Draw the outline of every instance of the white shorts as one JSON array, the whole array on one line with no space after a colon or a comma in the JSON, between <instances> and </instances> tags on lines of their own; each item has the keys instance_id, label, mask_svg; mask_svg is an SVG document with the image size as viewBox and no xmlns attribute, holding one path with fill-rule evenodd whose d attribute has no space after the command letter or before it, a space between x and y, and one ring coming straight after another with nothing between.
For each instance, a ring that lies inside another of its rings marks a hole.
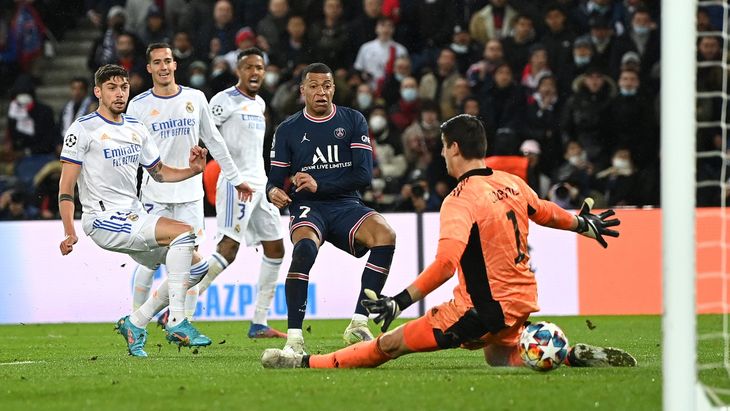
<instances>
[{"instance_id":1,"label":"white shorts","mask_svg":"<svg viewBox=\"0 0 730 411\"><path fill-rule=\"evenodd\" d=\"M141 210L109 211L97 214L82 214L82 226L85 233L101 248L112 251L127 254L140 264L151 269L156 269L164 260L169 248L159 246L156 240L155 229L160 216L148 214Z\"/></svg>"},{"instance_id":2,"label":"white shorts","mask_svg":"<svg viewBox=\"0 0 730 411\"><path fill-rule=\"evenodd\" d=\"M180 203L159 203L146 197L142 191L141 200L145 210L150 214L169 218L184 222L192 226L196 235L195 245L201 244L205 238L204 211L204 206L202 198L196 201Z\"/></svg>"},{"instance_id":3,"label":"white shorts","mask_svg":"<svg viewBox=\"0 0 730 411\"><path fill-rule=\"evenodd\" d=\"M224 178L219 178L216 193L217 234L216 241L220 240L224 235L240 243L245 243L246 247L259 245L263 241L273 241L282 239L280 224L280 214L278 209L268 201L263 190L258 190L254 193L250 202L245 203L240 201L235 187Z\"/></svg>"}]
</instances>

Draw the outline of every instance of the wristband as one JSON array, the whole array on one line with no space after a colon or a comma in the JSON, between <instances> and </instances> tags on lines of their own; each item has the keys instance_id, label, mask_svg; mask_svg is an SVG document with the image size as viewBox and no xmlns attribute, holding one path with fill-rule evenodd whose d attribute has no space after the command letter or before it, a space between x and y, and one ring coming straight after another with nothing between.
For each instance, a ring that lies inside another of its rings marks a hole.
<instances>
[{"instance_id":1,"label":"wristband","mask_svg":"<svg viewBox=\"0 0 730 411\"><path fill-rule=\"evenodd\" d=\"M407 288L400 293L394 296L393 299L396 303L401 311L402 311L409 307L413 302L412 298L409 293Z\"/></svg>"}]
</instances>

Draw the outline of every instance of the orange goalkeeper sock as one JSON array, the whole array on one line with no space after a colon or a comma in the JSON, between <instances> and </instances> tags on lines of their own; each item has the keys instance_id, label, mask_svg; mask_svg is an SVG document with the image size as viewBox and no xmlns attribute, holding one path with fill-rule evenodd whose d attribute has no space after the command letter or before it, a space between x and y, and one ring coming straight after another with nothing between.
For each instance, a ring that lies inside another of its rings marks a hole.
<instances>
[{"instance_id":1,"label":"orange goalkeeper sock","mask_svg":"<svg viewBox=\"0 0 730 411\"><path fill-rule=\"evenodd\" d=\"M308 363L310 368L369 368L376 367L392 359L381 350L378 344L379 338L377 339L358 343L329 354L321 355L313 355L309 356Z\"/></svg>"}]
</instances>

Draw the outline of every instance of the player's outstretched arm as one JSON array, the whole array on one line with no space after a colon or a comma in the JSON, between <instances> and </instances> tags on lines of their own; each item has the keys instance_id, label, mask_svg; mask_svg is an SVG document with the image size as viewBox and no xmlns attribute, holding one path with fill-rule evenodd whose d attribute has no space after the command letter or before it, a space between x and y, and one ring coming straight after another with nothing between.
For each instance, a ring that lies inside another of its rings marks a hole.
<instances>
[{"instance_id":1,"label":"player's outstretched arm","mask_svg":"<svg viewBox=\"0 0 730 411\"><path fill-rule=\"evenodd\" d=\"M73 252L73 245L78 242L78 238L75 232L74 221L73 221L75 209L74 195L76 183L81 171L81 165L63 161L62 166L61 175L59 183L59 212L63 223L64 231L64 238L60 244L60 250L63 256Z\"/></svg>"},{"instance_id":2,"label":"player's outstretched arm","mask_svg":"<svg viewBox=\"0 0 730 411\"><path fill-rule=\"evenodd\" d=\"M616 218L607 219L615 214L614 210L609 209L597 215L591 213L594 202L592 198L586 198L578 215L576 216L578 224L575 230L578 233L587 237L592 238L599 242L605 248L609 247L603 236L619 237L619 232L608 228L620 225L620 220Z\"/></svg>"},{"instance_id":3,"label":"player's outstretched arm","mask_svg":"<svg viewBox=\"0 0 730 411\"><path fill-rule=\"evenodd\" d=\"M179 168L166 165L159 161L146 169L156 182L177 182L185 180L202 172L206 163L207 150L199 146L195 146L191 148L188 168Z\"/></svg>"}]
</instances>

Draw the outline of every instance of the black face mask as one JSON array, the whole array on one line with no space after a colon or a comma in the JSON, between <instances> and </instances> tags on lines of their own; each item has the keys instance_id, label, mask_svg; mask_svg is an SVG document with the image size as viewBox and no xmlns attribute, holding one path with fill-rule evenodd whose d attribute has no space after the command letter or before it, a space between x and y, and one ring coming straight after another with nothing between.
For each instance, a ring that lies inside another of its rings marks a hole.
<instances>
[{"instance_id":1,"label":"black face mask","mask_svg":"<svg viewBox=\"0 0 730 411\"><path fill-rule=\"evenodd\" d=\"M113 24L112 26L112 30L118 33L120 33L123 31L124 27L124 22L115 22L114 26Z\"/></svg>"}]
</instances>

